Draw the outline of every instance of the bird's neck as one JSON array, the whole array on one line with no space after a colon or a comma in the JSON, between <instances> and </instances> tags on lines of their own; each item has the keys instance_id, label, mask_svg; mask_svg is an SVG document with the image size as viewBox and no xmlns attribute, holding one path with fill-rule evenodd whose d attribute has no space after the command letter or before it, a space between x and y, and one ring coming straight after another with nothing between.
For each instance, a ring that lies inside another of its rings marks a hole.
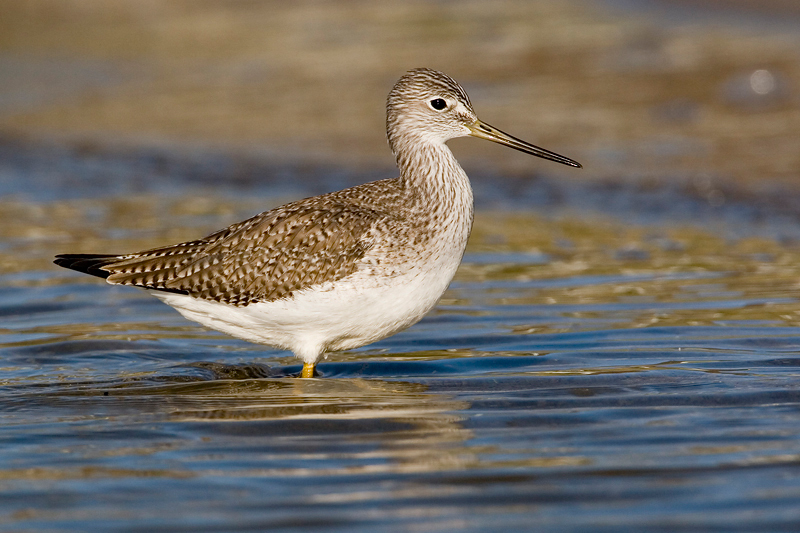
<instances>
[{"instance_id":1,"label":"bird's neck","mask_svg":"<svg viewBox=\"0 0 800 533\"><path fill-rule=\"evenodd\" d=\"M472 205L472 192L468 177L461 167L448 147L442 143L420 143L407 150L399 150L396 154L397 164L400 171L400 178L405 186L419 191L424 199L434 202L438 199L448 198L452 201L457 198L462 202Z\"/></svg>"},{"instance_id":2,"label":"bird's neck","mask_svg":"<svg viewBox=\"0 0 800 533\"><path fill-rule=\"evenodd\" d=\"M455 250L454 255L462 254L472 227L474 210L472 189L468 177L458 163L450 150L442 143L416 146L414 150L398 152L397 160L401 173L400 180L407 193L405 200L416 214L418 222L441 234L444 240L438 246Z\"/></svg>"}]
</instances>

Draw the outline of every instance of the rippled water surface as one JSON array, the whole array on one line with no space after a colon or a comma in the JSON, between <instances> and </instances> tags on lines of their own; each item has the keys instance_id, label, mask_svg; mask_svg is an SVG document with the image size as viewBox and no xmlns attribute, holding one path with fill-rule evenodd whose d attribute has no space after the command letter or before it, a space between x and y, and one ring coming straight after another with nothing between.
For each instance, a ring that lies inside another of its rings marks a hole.
<instances>
[{"instance_id":1,"label":"rippled water surface","mask_svg":"<svg viewBox=\"0 0 800 533\"><path fill-rule=\"evenodd\" d=\"M282 198L189 194L187 198L168 194L0 204L3 217L0 287L2 386L0 390L0 520L16 531L242 531L319 529L332 531L457 530L471 531L536 529L585 531L660 530L790 531L800 526L800 326L798 246L763 235L768 219L734 235L672 224L631 225L614 216L541 215L480 210L464 266L437 309L412 329L357 351L334 354L319 366L323 379L295 380L300 367L290 354L237 341L195 326L150 296L49 265L53 252L126 250L194 237L279 202Z\"/></svg>"}]
</instances>

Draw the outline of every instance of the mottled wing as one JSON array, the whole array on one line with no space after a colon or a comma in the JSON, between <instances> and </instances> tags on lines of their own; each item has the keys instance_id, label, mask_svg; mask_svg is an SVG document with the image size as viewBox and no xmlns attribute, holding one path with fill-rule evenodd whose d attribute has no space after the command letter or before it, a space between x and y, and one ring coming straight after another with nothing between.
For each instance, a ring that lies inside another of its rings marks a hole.
<instances>
[{"instance_id":1,"label":"mottled wing","mask_svg":"<svg viewBox=\"0 0 800 533\"><path fill-rule=\"evenodd\" d=\"M300 201L259 215L202 239L119 257L113 261L104 257L99 269L109 273L106 279L113 283L188 294L200 298L241 306L257 301L270 301L290 296L294 292L304 288L339 279L355 271L358 261L370 246L368 231L383 213L345 202L318 202Z\"/></svg>"}]
</instances>

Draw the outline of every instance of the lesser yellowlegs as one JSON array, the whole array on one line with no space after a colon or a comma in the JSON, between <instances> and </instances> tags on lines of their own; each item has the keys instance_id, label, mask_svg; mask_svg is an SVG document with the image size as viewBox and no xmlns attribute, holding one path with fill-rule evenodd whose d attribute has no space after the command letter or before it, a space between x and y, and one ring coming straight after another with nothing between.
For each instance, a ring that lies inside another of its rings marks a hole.
<instances>
[{"instance_id":1,"label":"lesser yellowlegs","mask_svg":"<svg viewBox=\"0 0 800 533\"><path fill-rule=\"evenodd\" d=\"M387 99L387 137L400 171L398 178L381 180L284 205L197 240L125 255L65 254L56 256L55 264L107 279L109 283L144 288L192 321L245 340L290 350L304 362L302 377L312 377L318 361L325 353L356 348L386 337L413 325L432 309L450 283L462 259L473 220L473 197L469 179L445 144L450 139L467 135L493 141L529 154L575 167L582 166L573 160L517 139L477 119L466 91L453 79L438 71L420 67L399 78Z\"/></svg>"}]
</instances>

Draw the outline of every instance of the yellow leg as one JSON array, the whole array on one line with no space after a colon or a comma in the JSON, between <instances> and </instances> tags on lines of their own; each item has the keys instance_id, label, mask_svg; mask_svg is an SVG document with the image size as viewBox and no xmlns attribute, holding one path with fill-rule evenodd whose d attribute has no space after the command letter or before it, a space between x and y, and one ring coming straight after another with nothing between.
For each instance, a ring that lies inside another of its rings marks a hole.
<instances>
[{"instance_id":1,"label":"yellow leg","mask_svg":"<svg viewBox=\"0 0 800 533\"><path fill-rule=\"evenodd\" d=\"M314 378L314 371L316 363L310 363L304 362L302 371L301 376L303 378Z\"/></svg>"}]
</instances>

